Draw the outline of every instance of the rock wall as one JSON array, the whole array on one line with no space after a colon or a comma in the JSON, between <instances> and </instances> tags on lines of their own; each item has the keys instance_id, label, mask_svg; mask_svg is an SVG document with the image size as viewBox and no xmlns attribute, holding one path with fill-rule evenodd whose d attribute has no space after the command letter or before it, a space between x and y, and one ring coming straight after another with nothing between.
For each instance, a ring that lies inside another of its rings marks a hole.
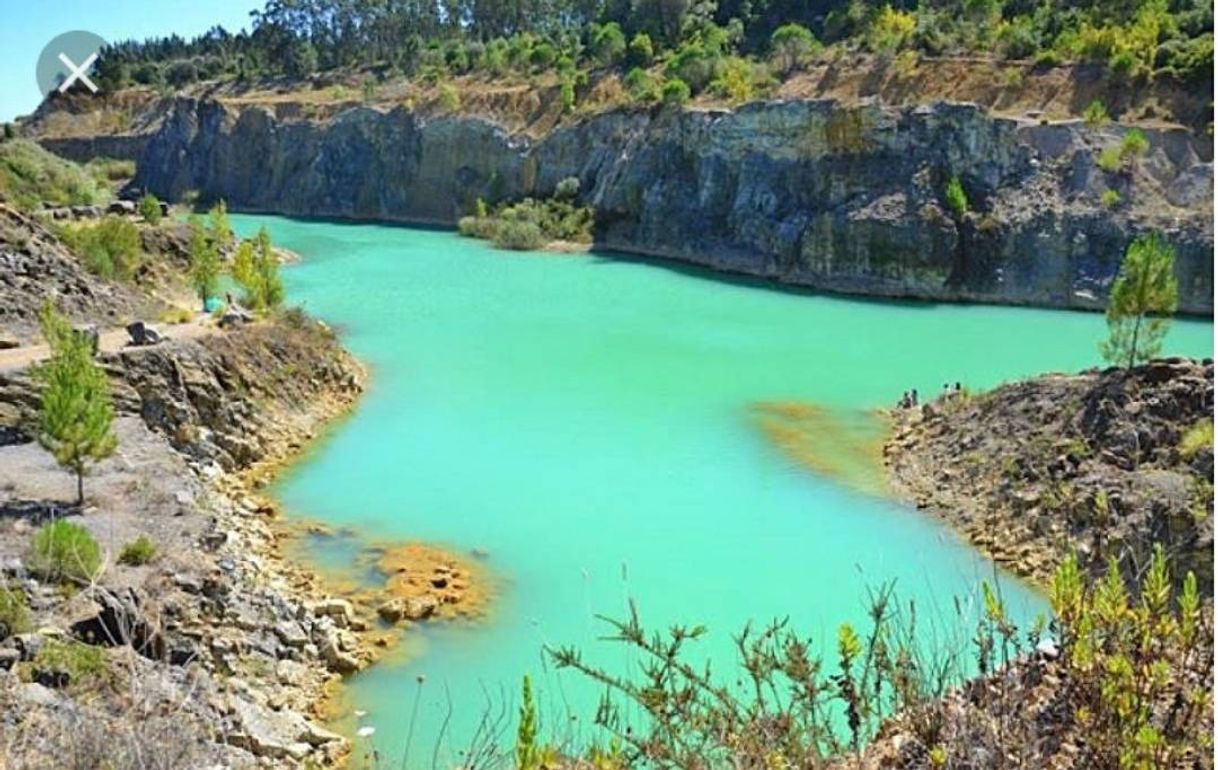
<instances>
[{"instance_id":1,"label":"rock wall","mask_svg":"<svg viewBox=\"0 0 1218 770\"><path fill-rule=\"evenodd\" d=\"M1118 144L1126 129L996 118L972 105L944 103L915 107L844 106L832 100L754 103L732 111L613 111L559 127L538 140L513 134L481 118L355 107L323 123L277 113L270 108L182 98L172 101L141 155L136 183L172 200L193 188L206 197L224 197L232 208L294 214L452 224L481 197L489 201L550 194L562 177L579 177L582 198L598 210L598 245L633 253L664 257L825 290L863 294L1088 308L1101 307L1128 241L1139 232L1160 228L1177 248L1182 312L1213 313L1212 148L1183 129L1144 129L1151 145L1147 155L1110 174L1095 165L1100 149ZM969 199L969 212L955 216L944 203L946 181L959 176ZM1121 204L1103 208L1099 196L1110 188L1121 194Z\"/></svg>"}]
</instances>

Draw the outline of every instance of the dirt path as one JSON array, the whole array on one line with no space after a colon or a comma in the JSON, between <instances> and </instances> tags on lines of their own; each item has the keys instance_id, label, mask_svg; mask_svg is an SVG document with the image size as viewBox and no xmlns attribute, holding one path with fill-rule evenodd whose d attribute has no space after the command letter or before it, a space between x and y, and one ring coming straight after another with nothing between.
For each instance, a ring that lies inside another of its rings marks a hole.
<instances>
[{"instance_id":1,"label":"dirt path","mask_svg":"<svg viewBox=\"0 0 1218 770\"><path fill-rule=\"evenodd\" d=\"M0 373L20 370L51 357L49 345L37 345L4 350L0 350ZM203 316L191 322L158 328L165 340L170 341L199 338L219 331L219 327L210 322L210 316ZM99 351L107 353L116 352L127 347L130 339L124 327L101 332L99 338Z\"/></svg>"}]
</instances>

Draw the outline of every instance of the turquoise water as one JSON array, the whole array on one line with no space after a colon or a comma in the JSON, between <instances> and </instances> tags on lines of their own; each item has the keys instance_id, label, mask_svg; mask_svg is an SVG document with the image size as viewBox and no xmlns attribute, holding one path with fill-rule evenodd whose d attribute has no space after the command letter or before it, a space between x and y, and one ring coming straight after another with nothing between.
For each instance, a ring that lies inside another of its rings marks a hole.
<instances>
[{"instance_id":1,"label":"turquoise water","mask_svg":"<svg viewBox=\"0 0 1218 770\"><path fill-rule=\"evenodd\" d=\"M761 400L805 400L849 410L892 404L909 386L934 395L947 380L978 388L1049 370L1073 370L1098 363L1095 344L1105 329L1100 315L991 307L875 302L791 293L660 266L597 257L503 253L447 232L234 215L234 225L244 235L267 223L276 241L305 257L284 273L290 298L335 325L373 372L370 389L355 415L281 481L276 492L290 511L379 538L428 539L461 551L483 549L500 585L494 612L483 622L426 626L410 634L410 659L375 667L353 680L352 701L376 730L375 745L398 767L419 691L409 766L430 766L434 746L450 761L483 716L485 704L514 700L522 674L532 673L549 727L561 737L587 734L597 692L569 673L556 674L542 656L543 645L579 644L588 659L616 668L631 662L622 649L597 639L608 630L594 615L623 616L628 598L635 598L646 624L704 623L711 631L695 652L721 665L729 660L730 635L749 622L789 616L797 630L831 645L840 622L865 623L866 589L895 578L901 598L917 601L923 618L939 613L939 635L968 631L953 625L952 597L971 597L993 568L932 521L905 507L852 492L797 467L764 440L749 418L748 405ZM1195 321L1175 324L1167 345L1171 352L1210 356L1212 325ZM1001 586L1016 615L1026 620L1045 607L1039 596L1004 576Z\"/></svg>"}]
</instances>

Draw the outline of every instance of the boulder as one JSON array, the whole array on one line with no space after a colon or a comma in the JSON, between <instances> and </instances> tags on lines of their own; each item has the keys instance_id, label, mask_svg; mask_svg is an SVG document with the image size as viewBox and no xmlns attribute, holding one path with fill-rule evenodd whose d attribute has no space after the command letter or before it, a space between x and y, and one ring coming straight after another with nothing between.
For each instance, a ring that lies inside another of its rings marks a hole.
<instances>
[{"instance_id":1,"label":"boulder","mask_svg":"<svg viewBox=\"0 0 1218 770\"><path fill-rule=\"evenodd\" d=\"M135 202L130 200L117 200L110 203L106 208L106 212L110 214L121 215L134 215L137 210L137 206Z\"/></svg>"},{"instance_id":2,"label":"boulder","mask_svg":"<svg viewBox=\"0 0 1218 770\"><path fill-rule=\"evenodd\" d=\"M145 657L156 660L163 659L166 653L164 640L159 631L145 616L141 598L132 587L114 591L101 587L97 587L92 590L91 598L98 608L96 613L75 622L69 627L72 635L89 644L105 646L130 646Z\"/></svg>"},{"instance_id":3,"label":"boulder","mask_svg":"<svg viewBox=\"0 0 1218 770\"><path fill-rule=\"evenodd\" d=\"M311 752L311 745L302 739L308 732L307 724L301 716L292 712L275 712L257 705L242 698L234 698L232 703L236 727L226 735L227 743L244 749L258 757L277 759L289 758L298 761L303 759Z\"/></svg>"}]
</instances>

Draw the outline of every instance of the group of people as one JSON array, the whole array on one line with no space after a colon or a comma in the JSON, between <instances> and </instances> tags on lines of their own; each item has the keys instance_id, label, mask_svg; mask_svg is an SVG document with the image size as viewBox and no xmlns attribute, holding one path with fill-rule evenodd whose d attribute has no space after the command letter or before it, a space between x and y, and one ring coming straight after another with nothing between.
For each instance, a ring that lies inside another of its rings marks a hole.
<instances>
[{"instance_id":1,"label":"group of people","mask_svg":"<svg viewBox=\"0 0 1218 770\"><path fill-rule=\"evenodd\" d=\"M919 404L919 395L917 389L915 388L903 393L898 403L898 408L903 409L916 408ZM963 388L961 382L956 382L953 384L944 383L940 396L941 399L951 399L960 396L963 392Z\"/></svg>"}]
</instances>

